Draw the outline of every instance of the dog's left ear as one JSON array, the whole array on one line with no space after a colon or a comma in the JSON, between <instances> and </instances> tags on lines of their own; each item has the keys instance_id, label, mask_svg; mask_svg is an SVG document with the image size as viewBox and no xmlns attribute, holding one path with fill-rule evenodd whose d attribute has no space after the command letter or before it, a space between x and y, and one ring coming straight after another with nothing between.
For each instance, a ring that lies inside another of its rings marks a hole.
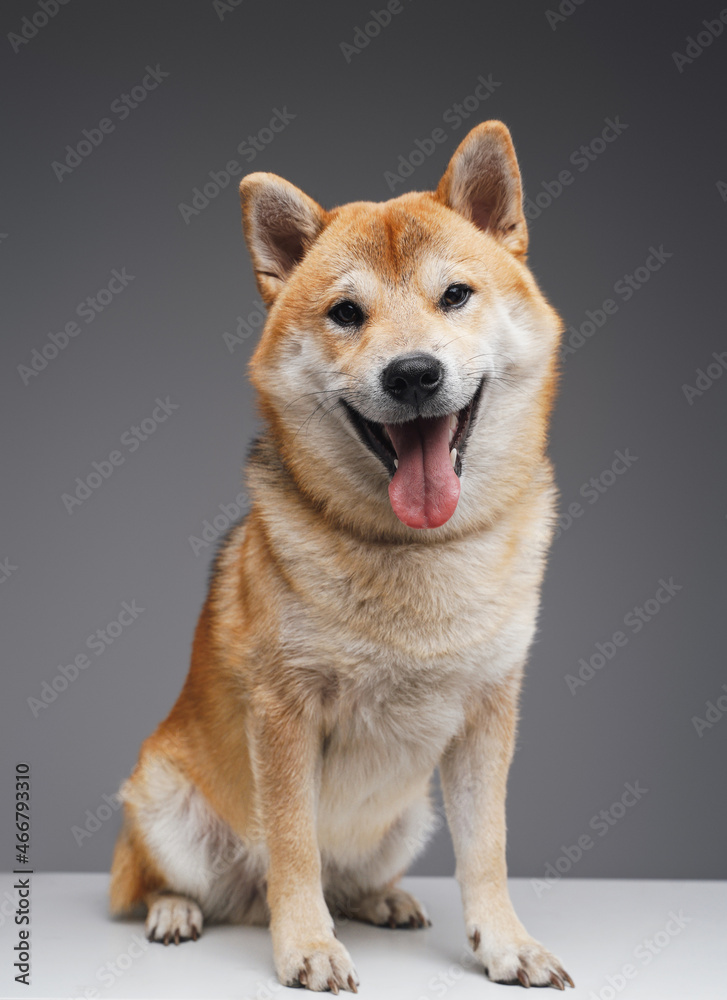
<instances>
[{"instance_id":1,"label":"dog's left ear","mask_svg":"<svg viewBox=\"0 0 727 1000\"><path fill-rule=\"evenodd\" d=\"M438 199L493 236L509 251L516 256L525 255L528 244L528 233L522 205L522 186L518 164L509 130L502 122L493 120L482 123L471 130L457 148L438 186L435 194Z\"/></svg>"},{"instance_id":2,"label":"dog's left ear","mask_svg":"<svg viewBox=\"0 0 727 1000\"><path fill-rule=\"evenodd\" d=\"M326 224L327 214L324 209L293 184L272 173L255 172L241 179L240 190L244 233L252 260L259 292L267 306L271 305L284 285L293 269L300 261Z\"/></svg>"}]
</instances>

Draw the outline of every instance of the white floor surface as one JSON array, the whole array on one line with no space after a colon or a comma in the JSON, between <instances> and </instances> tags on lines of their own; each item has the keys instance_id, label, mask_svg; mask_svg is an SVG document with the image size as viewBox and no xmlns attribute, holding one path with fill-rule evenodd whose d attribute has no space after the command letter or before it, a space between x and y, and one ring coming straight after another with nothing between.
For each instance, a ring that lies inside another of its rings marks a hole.
<instances>
[{"instance_id":1,"label":"white floor surface","mask_svg":"<svg viewBox=\"0 0 727 1000\"><path fill-rule=\"evenodd\" d=\"M0 998L164 998L170 1000L268 1000L305 996L280 986L274 976L270 938L266 929L222 926L206 928L200 941L166 947L145 942L141 922L113 921L106 915L106 874L36 874L31 882L31 986L15 983L14 946L18 941L12 875L0 875ZM727 1000L727 883L685 881L563 880L538 892L528 879L512 879L511 890L516 910L529 931L560 957L577 986L565 995L583 1000ZM469 956L457 885L449 878L408 878L402 883L426 905L434 926L418 931L381 929L353 922L337 925L338 938L348 947L361 979L361 1000L511 1000L522 995L522 988L490 984Z\"/></svg>"}]
</instances>

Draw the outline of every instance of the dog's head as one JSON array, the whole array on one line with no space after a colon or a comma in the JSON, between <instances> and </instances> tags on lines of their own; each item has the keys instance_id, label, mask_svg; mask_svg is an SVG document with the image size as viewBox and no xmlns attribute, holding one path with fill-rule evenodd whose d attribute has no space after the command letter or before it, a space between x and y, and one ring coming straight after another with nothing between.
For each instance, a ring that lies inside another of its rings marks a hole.
<instances>
[{"instance_id":1,"label":"dog's head","mask_svg":"<svg viewBox=\"0 0 727 1000\"><path fill-rule=\"evenodd\" d=\"M271 311L251 364L252 379L284 463L309 499L338 518L386 534L424 528L450 531L485 522L524 486L542 457L553 392L560 320L543 297L525 263L527 236L519 171L509 132L500 121L480 124L460 144L435 192L409 193L383 203L355 202L327 211L293 185L270 173L252 173L240 182L244 229L261 294Z\"/></svg>"}]
</instances>

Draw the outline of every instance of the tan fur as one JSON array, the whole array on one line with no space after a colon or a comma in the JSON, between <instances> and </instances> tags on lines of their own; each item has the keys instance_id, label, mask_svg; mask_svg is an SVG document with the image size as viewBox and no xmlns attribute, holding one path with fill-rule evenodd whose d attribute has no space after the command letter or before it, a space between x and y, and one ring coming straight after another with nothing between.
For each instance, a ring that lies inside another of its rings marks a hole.
<instances>
[{"instance_id":1,"label":"tan fur","mask_svg":"<svg viewBox=\"0 0 727 1000\"><path fill-rule=\"evenodd\" d=\"M127 816L113 864L111 902L116 913L145 901L168 940L187 899L185 937L202 928L193 900L207 919L270 923L277 973L283 983L353 990L359 979L346 950L333 934L332 910L380 923L428 925L423 908L395 884L434 826L428 791L432 772L440 764L470 940L493 979L559 984L564 976L557 960L524 932L508 900L505 863L505 784L513 747L519 686L537 615L540 584L553 521L554 489L545 447L556 385L556 354L561 325L524 263L527 239L517 164L507 128L498 122L479 125L460 145L436 192L410 193L382 204L359 202L327 211L274 174L252 174L241 183L243 221L260 291L271 311L250 367L266 429L254 448L246 473L253 508L221 548L195 637L188 679L170 715L143 745L138 766L123 788ZM484 372L486 391L467 446L457 510L445 525L417 531L398 520L388 500L388 472L351 429L340 396L377 421L376 374L391 357L421 349L441 356L447 367L453 412L466 405ZM342 297L355 297L366 311L366 324L356 337L333 326L326 313ZM436 304L448 282L466 280L474 290L470 308L446 317ZM176 894L165 910L163 890Z\"/></svg>"}]
</instances>

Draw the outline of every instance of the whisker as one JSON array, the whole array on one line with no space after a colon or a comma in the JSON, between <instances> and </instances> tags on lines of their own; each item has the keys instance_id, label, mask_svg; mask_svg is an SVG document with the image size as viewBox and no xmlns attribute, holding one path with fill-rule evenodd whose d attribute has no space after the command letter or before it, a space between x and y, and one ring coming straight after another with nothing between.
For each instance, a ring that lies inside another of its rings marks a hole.
<instances>
[{"instance_id":1,"label":"whisker","mask_svg":"<svg viewBox=\"0 0 727 1000\"><path fill-rule=\"evenodd\" d=\"M456 340L461 339L462 333L456 335L444 344L440 344L434 345L434 350L443 350L451 344Z\"/></svg>"},{"instance_id":2,"label":"whisker","mask_svg":"<svg viewBox=\"0 0 727 1000\"><path fill-rule=\"evenodd\" d=\"M355 381L362 381L362 378L360 376L356 376L351 373L344 372L340 371L320 371L315 374L326 375L340 375Z\"/></svg>"},{"instance_id":3,"label":"whisker","mask_svg":"<svg viewBox=\"0 0 727 1000\"><path fill-rule=\"evenodd\" d=\"M284 411L302 399L312 396L328 395L333 394L340 394L345 387L339 387L337 388L316 390L312 392L302 394L292 400L284 407Z\"/></svg>"},{"instance_id":4,"label":"whisker","mask_svg":"<svg viewBox=\"0 0 727 1000\"><path fill-rule=\"evenodd\" d=\"M337 407L341 405L341 400L337 400L330 406L322 412L319 418L319 425L323 418L331 414Z\"/></svg>"},{"instance_id":5,"label":"whisker","mask_svg":"<svg viewBox=\"0 0 727 1000\"><path fill-rule=\"evenodd\" d=\"M465 360L462 364L466 364L478 358L489 357L502 357L511 363L514 363L514 359L509 355L498 352L483 352L483 353L475 355Z\"/></svg>"}]
</instances>

